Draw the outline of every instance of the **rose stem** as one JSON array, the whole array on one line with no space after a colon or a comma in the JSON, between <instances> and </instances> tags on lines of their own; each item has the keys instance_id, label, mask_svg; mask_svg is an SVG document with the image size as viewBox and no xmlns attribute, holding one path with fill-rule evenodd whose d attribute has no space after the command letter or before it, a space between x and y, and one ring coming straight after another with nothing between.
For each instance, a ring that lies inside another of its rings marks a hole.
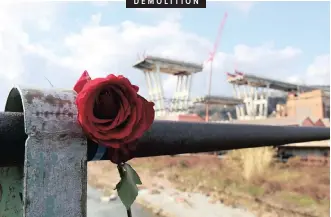
<instances>
[{"instance_id":1,"label":"rose stem","mask_svg":"<svg viewBox=\"0 0 331 217\"><path fill-rule=\"evenodd\" d=\"M131 209L130 207L127 211L127 215L128 217L132 217Z\"/></svg>"}]
</instances>

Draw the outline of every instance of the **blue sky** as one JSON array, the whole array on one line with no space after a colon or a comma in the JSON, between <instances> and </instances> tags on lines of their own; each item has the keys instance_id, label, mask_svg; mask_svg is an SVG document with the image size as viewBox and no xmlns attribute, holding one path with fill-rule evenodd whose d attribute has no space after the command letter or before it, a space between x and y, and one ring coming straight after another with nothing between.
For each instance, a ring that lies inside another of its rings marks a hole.
<instances>
[{"instance_id":1,"label":"blue sky","mask_svg":"<svg viewBox=\"0 0 331 217\"><path fill-rule=\"evenodd\" d=\"M281 47L290 45L301 48L305 53L306 57L304 61L312 60L316 55L323 53L329 53L330 43L330 11L329 2L256 2L249 12L245 13L226 3L212 2L207 2L207 9L178 9L181 13L182 18L181 21L182 28L187 31L193 32L207 38L211 41L215 40L219 24L225 12L229 14L221 42L220 49L226 52L230 52L236 44L242 43L252 45L259 45L261 42L274 41L277 47ZM126 9L124 3L120 2L112 2L106 5L96 5L89 2L83 2L79 3L72 3L62 6L60 20L56 29L59 34L54 35L52 30L47 37L52 36L58 37L61 33L65 34L69 31L78 31L90 18L89 14L102 13L102 19L101 24L106 25L113 25L128 20L133 20L140 23L153 25L158 20L152 20L149 13L142 13L134 9ZM38 32L37 39L42 35Z\"/></svg>"},{"instance_id":2,"label":"blue sky","mask_svg":"<svg viewBox=\"0 0 331 217\"><path fill-rule=\"evenodd\" d=\"M274 40L281 46L291 45L300 47L315 55L320 53L329 52L330 30L330 11L329 2L256 2L252 8L248 13L243 13L235 8L225 3L213 2L208 2L207 9L178 9L182 14L181 24L185 30L194 32L211 40L214 40L217 28L225 12L228 12L229 16L223 36L223 50L230 51L235 44L242 43L256 45L264 41ZM150 18L150 14L144 14L134 9L126 9L124 3L118 2L112 2L105 6L92 5L88 2L71 3L64 7L62 11L62 27L76 30L80 27L79 23L86 23L89 19L89 14L99 13L103 13L103 19L101 23L106 25L119 23L128 20L134 20L141 23L148 24L152 24L156 21Z\"/></svg>"},{"instance_id":3,"label":"blue sky","mask_svg":"<svg viewBox=\"0 0 331 217\"><path fill-rule=\"evenodd\" d=\"M43 77L46 76L57 85L70 88L83 69L91 71L92 75L101 76L109 72L122 73L138 84L144 82L143 74L131 68L137 54L147 49L147 53L201 63L206 59L215 39L218 27L225 12L229 15L224 30L214 65L215 73L213 84L213 94L232 95L231 88L225 81L224 72L233 71L235 67L247 72L284 80L312 83L329 84L330 12L329 2L207 2L207 9L158 9L148 10L126 9L124 2L97 3L85 2L58 3L49 2L20 5L6 5L0 7L0 33L5 36L1 39L5 47L0 47L0 64L0 79L7 84L1 89L0 100L4 101L5 96L11 84L16 82L41 86L49 85ZM193 89L194 95L202 95L206 93L208 65L195 79ZM175 80L165 77L165 91L173 89ZM147 91L145 84L141 84L143 94ZM65 75L66 79L60 78Z\"/></svg>"}]
</instances>

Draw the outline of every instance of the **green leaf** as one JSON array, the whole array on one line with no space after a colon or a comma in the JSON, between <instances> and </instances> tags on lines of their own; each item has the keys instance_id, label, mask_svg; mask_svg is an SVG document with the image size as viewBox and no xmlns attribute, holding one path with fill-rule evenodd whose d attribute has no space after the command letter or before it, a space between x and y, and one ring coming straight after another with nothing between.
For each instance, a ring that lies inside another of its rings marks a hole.
<instances>
[{"instance_id":1,"label":"green leaf","mask_svg":"<svg viewBox=\"0 0 331 217\"><path fill-rule=\"evenodd\" d=\"M121 179L119 183L116 186L117 191L120 198L122 202L125 206L127 210L129 209L135 200L138 194L138 189L136 185L138 184L142 184L142 183L138 175L134 169L128 164L124 164L123 166L119 166L119 170L123 170L119 173L121 174Z\"/></svg>"},{"instance_id":2,"label":"green leaf","mask_svg":"<svg viewBox=\"0 0 331 217\"><path fill-rule=\"evenodd\" d=\"M138 185L142 184L141 180L137 173L131 166L132 165L126 164L124 164L124 168L127 172L128 175L131 176L131 177L135 184L140 184Z\"/></svg>"}]
</instances>

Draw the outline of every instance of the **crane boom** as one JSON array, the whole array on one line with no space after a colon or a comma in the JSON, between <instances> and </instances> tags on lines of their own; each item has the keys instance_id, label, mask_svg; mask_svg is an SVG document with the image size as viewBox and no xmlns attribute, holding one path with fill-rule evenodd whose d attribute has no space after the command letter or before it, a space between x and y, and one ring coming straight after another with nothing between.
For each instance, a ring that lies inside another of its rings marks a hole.
<instances>
[{"instance_id":1,"label":"crane boom","mask_svg":"<svg viewBox=\"0 0 331 217\"><path fill-rule=\"evenodd\" d=\"M214 43L213 50L209 53L210 55L209 59L206 61L213 61L215 55L220 41L221 39L222 34L228 15L226 11L224 15L224 16L219 26L218 32Z\"/></svg>"},{"instance_id":2,"label":"crane boom","mask_svg":"<svg viewBox=\"0 0 331 217\"><path fill-rule=\"evenodd\" d=\"M205 62L210 62L211 66L210 65L209 81L208 92L208 96L212 95L211 94L212 78L212 69L214 57L216 53L219 43L221 39L222 34L227 18L228 15L226 11L224 15L224 16L221 22L219 27L217 37L216 35L216 40L215 40L212 52L210 52L209 57L209 59ZM209 119L209 106L210 105L206 104L206 119L207 123Z\"/></svg>"}]
</instances>

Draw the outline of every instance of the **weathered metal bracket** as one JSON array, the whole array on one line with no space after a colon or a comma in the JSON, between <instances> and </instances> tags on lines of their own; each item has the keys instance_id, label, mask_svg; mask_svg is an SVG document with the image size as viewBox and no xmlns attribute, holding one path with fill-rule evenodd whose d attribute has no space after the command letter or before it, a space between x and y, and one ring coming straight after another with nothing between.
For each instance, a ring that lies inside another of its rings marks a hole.
<instances>
[{"instance_id":1,"label":"weathered metal bracket","mask_svg":"<svg viewBox=\"0 0 331 217\"><path fill-rule=\"evenodd\" d=\"M87 141L80 127L77 122L77 110L75 104L76 93L70 90L52 89L45 89L45 90L16 87L11 90L7 102L5 112L24 112L25 133L29 136L25 143L25 148L23 178L23 217L57 217L61 216L70 217L86 217L87 153ZM7 216L6 214L1 213L2 217ZM13 216L8 211L8 215Z\"/></svg>"}]
</instances>

